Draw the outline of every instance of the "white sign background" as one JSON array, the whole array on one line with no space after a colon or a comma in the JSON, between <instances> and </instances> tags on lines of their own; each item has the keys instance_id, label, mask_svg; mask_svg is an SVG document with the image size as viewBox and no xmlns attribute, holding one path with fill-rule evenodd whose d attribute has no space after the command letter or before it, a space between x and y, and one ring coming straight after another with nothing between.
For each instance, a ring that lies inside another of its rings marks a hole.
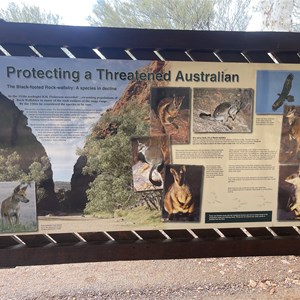
<instances>
[{"instance_id":1,"label":"white sign background","mask_svg":"<svg viewBox=\"0 0 300 300\"><path fill-rule=\"evenodd\" d=\"M16 106L28 117L28 124L37 138L43 145L51 161L54 181L70 181L75 163L77 159L76 148L82 146L86 135L90 132L90 128L99 118L102 112L113 106L122 94L128 82L127 80L107 80L100 78L98 69L107 69L111 72L133 72L149 63L145 61L117 61L50 58L44 58L0 57L1 92L8 98L15 102Z\"/></svg>"}]
</instances>

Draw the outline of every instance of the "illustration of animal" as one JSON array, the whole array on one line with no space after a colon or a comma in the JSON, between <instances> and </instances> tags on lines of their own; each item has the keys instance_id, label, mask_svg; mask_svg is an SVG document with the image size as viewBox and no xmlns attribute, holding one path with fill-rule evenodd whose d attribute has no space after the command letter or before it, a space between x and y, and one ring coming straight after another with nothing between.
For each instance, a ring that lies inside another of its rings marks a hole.
<instances>
[{"instance_id":1,"label":"illustration of animal","mask_svg":"<svg viewBox=\"0 0 300 300\"><path fill-rule=\"evenodd\" d=\"M295 213L297 219L300 218L300 173L298 170L298 173L294 173L288 176L285 180L288 183L292 184L294 188L293 195L291 195L291 199L292 199L291 203L289 205L289 209Z\"/></svg>"},{"instance_id":2,"label":"illustration of animal","mask_svg":"<svg viewBox=\"0 0 300 300\"><path fill-rule=\"evenodd\" d=\"M144 143L137 141L138 143L138 153L142 155L143 159L143 161L147 163L150 167L149 177L149 181L155 186L161 186L163 182L162 176L158 170L163 167L164 163L164 156L161 149L158 145L149 145L149 146ZM159 180L154 180L153 178L154 173L161 179Z\"/></svg>"},{"instance_id":3,"label":"illustration of animal","mask_svg":"<svg viewBox=\"0 0 300 300\"><path fill-rule=\"evenodd\" d=\"M296 155L299 160L300 158L300 118L296 113L296 108L293 106L291 106L286 113L285 116L287 118L289 126L289 139L290 141L295 140L297 145L296 148Z\"/></svg>"},{"instance_id":4,"label":"illustration of animal","mask_svg":"<svg viewBox=\"0 0 300 300\"><path fill-rule=\"evenodd\" d=\"M227 102L220 103L215 109L212 115L210 114L204 113L200 113L199 117L203 119L209 119L209 120L221 122L221 123L226 124L230 118L234 121L238 112L240 111L242 102L240 99L236 99L233 103Z\"/></svg>"},{"instance_id":5,"label":"illustration of animal","mask_svg":"<svg viewBox=\"0 0 300 300\"><path fill-rule=\"evenodd\" d=\"M195 205L190 188L186 180L186 166L181 166L178 173L174 168L170 168L170 171L173 176L174 181L170 186L164 198L164 208L168 215L167 221L171 219L177 214L187 214L188 217L192 217L195 212Z\"/></svg>"},{"instance_id":6,"label":"illustration of animal","mask_svg":"<svg viewBox=\"0 0 300 300\"><path fill-rule=\"evenodd\" d=\"M29 185L22 186L22 184L21 184L16 187L15 188L11 196L2 201L1 208L1 212L2 226L4 226L4 223L8 221L8 222L11 228L15 225L18 225L20 220L20 202L27 203L29 202L29 200L26 196L26 190L28 186Z\"/></svg>"},{"instance_id":7,"label":"illustration of animal","mask_svg":"<svg viewBox=\"0 0 300 300\"><path fill-rule=\"evenodd\" d=\"M289 94L290 91L292 87L292 82L294 78L294 76L291 72L287 77L284 83L281 93L278 93L279 98L274 102L272 106L272 110L275 111L282 106L285 100L286 100L289 102L293 102L294 100L294 96L290 95Z\"/></svg>"},{"instance_id":8,"label":"illustration of animal","mask_svg":"<svg viewBox=\"0 0 300 300\"><path fill-rule=\"evenodd\" d=\"M175 121L176 117L179 115L181 106L183 101L185 97L181 96L177 97L174 94L173 98L166 98L162 99L158 105L157 110L157 115L160 121L163 128L164 133L166 133L166 125L167 125L171 124L174 128L178 129L178 126Z\"/></svg>"}]
</instances>

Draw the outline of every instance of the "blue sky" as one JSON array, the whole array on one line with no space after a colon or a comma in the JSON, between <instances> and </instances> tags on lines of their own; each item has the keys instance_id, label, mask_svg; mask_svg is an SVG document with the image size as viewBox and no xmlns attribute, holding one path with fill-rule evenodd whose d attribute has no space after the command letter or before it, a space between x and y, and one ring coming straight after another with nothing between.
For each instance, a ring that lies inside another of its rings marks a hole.
<instances>
[{"instance_id":1,"label":"blue sky","mask_svg":"<svg viewBox=\"0 0 300 300\"><path fill-rule=\"evenodd\" d=\"M257 71L256 106L256 113L261 114L282 114L284 105L300 105L300 71L281 70L283 71L261 71ZM291 73L295 76L292 83L292 87L289 94L294 96L294 102L289 102L285 100L282 106L274 112L272 110L272 104L279 98L278 93L281 93L284 83L287 77Z\"/></svg>"}]
</instances>

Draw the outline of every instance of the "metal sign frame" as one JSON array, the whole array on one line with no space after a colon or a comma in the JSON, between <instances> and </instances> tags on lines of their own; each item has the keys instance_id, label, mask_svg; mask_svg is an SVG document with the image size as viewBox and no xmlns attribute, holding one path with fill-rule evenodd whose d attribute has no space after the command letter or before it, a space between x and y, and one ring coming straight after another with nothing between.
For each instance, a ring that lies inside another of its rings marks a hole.
<instances>
[{"instance_id":1,"label":"metal sign frame","mask_svg":"<svg viewBox=\"0 0 300 300\"><path fill-rule=\"evenodd\" d=\"M14 23L0 22L0 44L3 50L0 55L5 55L5 51L13 56L36 56L51 57L90 58L187 61L258 63L300 63L300 33L256 32L223 32L201 31L155 30L84 27ZM23 265L55 264L62 263L126 260L216 257L290 255L300 255L300 243L299 226L287 227L229 228L217 229L128 231L116 232L105 232L49 234L9 235L0 237L0 267L11 267Z\"/></svg>"}]
</instances>

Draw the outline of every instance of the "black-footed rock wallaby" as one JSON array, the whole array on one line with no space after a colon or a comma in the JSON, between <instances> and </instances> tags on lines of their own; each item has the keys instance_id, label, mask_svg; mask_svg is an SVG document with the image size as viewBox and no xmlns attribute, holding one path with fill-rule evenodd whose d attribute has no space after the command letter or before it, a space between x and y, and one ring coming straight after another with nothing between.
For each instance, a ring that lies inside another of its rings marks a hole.
<instances>
[{"instance_id":1,"label":"black-footed rock wallaby","mask_svg":"<svg viewBox=\"0 0 300 300\"><path fill-rule=\"evenodd\" d=\"M218 121L224 123L228 122L229 118L233 120L235 120L237 113L240 111L242 103L240 99L236 99L233 103L227 102L220 103L215 109L212 115L204 113L200 113L200 118L204 119L208 119L214 121Z\"/></svg>"},{"instance_id":2,"label":"black-footed rock wallaby","mask_svg":"<svg viewBox=\"0 0 300 300\"><path fill-rule=\"evenodd\" d=\"M289 139L290 141L295 140L297 144L296 151L297 160L298 159L300 159L300 118L297 114L296 116L296 109L294 106L290 106L285 116L287 118L289 126Z\"/></svg>"},{"instance_id":3,"label":"black-footed rock wallaby","mask_svg":"<svg viewBox=\"0 0 300 300\"><path fill-rule=\"evenodd\" d=\"M164 198L164 208L168 215L168 220L175 214L181 213L190 215L194 214L195 210L195 205L190 188L186 180L186 166L181 166L181 167L178 173L174 168L170 168L170 171L173 176L174 182L170 186Z\"/></svg>"},{"instance_id":4,"label":"black-footed rock wallaby","mask_svg":"<svg viewBox=\"0 0 300 300\"><path fill-rule=\"evenodd\" d=\"M293 200L289 205L289 209L294 212L297 219L299 219L300 217L300 178L299 169L298 172L290 175L285 179L286 182L292 184L294 188L293 195L291 195L291 197Z\"/></svg>"},{"instance_id":5,"label":"black-footed rock wallaby","mask_svg":"<svg viewBox=\"0 0 300 300\"><path fill-rule=\"evenodd\" d=\"M157 110L157 115L161 123L164 132L166 133L166 125L167 125L171 124L174 128L178 129L178 126L175 121L176 118L179 114L180 110L184 97L185 96L180 96L176 97L174 94L173 98L166 98L162 99L158 105Z\"/></svg>"},{"instance_id":6,"label":"black-footed rock wallaby","mask_svg":"<svg viewBox=\"0 0 300 300\"><path fill-rule=\"evenodd\" d=\"M158 170L158 168L163 166L164 162L164 156L161 149L158 145L147 145L138 141L138 153L143 155L143 158L146 163L149 164L150 168L149 176L149 180L153 185L157 186L161 186L163 182L162 177ZM156 173L160 179L161 180L154 180L153 178L153 174Z\"/></svg>"}]
</instances>

